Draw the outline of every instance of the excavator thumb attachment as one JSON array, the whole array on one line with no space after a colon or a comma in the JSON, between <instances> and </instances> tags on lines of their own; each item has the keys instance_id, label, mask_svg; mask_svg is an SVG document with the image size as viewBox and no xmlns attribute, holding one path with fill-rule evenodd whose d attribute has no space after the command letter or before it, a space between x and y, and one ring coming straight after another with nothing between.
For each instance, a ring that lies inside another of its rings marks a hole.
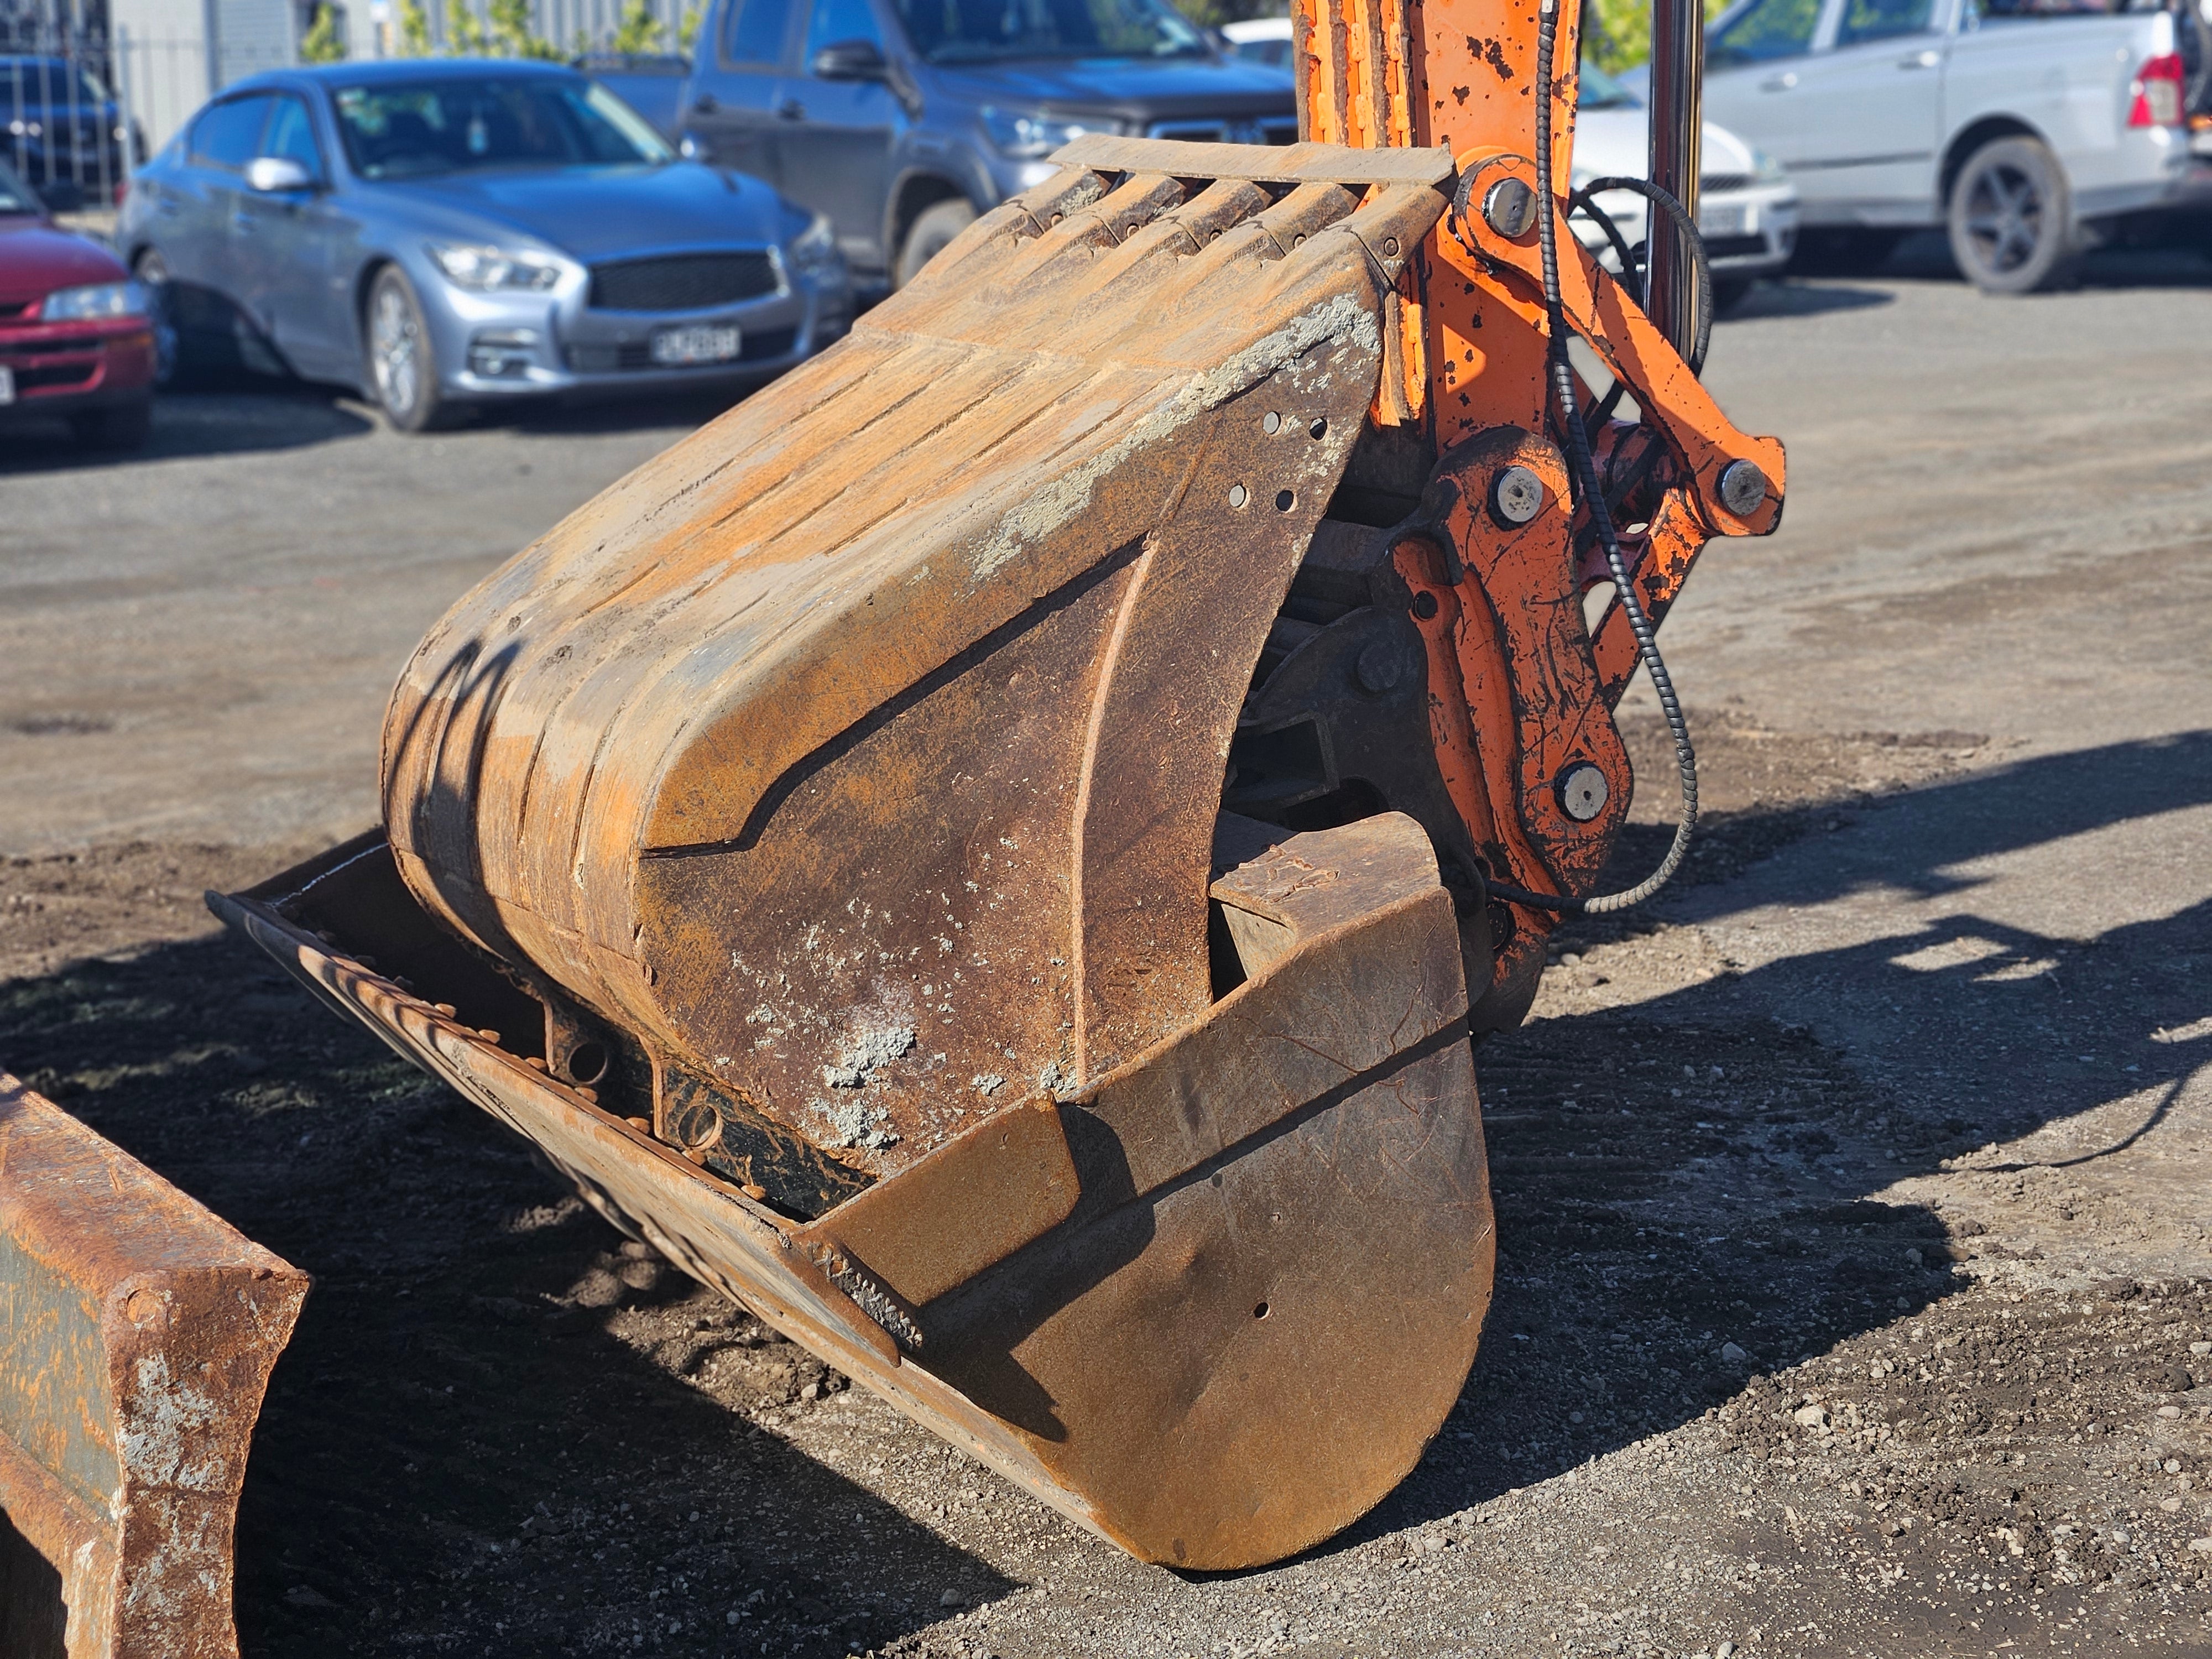
<instances>
[{"instance_id":1,"label":"excavator thumb attachment","mask_svg":"<svg viewBox=\"0 0 2212 1659\"><path fill-rule=\"evenodd\" d=\"M232 1535L250 1437L270 1370L289 1336L308 1287L307 1276L241 1236L157 1176L12 1078L0 1073L0 1654L31 1659L234 1659Z\"/></svg>"},{"instance_id":2,"label":"excavator thumb attachment","mask_svg":"<svg viewBox=\"0 0 2212 1659\"><path fill-rule=\"evenodd\" d=\"M1446 208L1453 163L1443 150L1202 145L1080 139L1052 179L984 216L848 339L614 486L459 602L408 665L385 730L385 830L215 908L316 990L538 1144L617 1223L1079 1522L1147 1559L1220 1569L1279 1559L1345 1526L1408 1472L1463 1386L1490 1292L1492 1218L1468 1045L1461 918L1422 826L1394 811L1298 830L1223 811L1225 768L1248 687L1358 435L1404 398L1398 283ZM1391 677L1419 717L1417 672Z\"/></svg>"}]
</instances>

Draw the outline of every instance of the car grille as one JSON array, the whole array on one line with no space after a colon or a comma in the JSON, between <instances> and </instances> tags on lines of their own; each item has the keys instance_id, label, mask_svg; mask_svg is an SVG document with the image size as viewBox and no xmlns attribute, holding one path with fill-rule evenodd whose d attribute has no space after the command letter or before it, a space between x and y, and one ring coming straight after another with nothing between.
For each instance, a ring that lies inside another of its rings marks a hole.
<instances>
[{"instance_id":1,"label":"car grille","mask_svg":"<svg viewBox=\"0 0 2212 1659\"><path fill-rule=\"evenodd\" d=\"M88 362L81 363L16 369L15 378L18 392L58 389L83 385L93 379L100 366L96 362Z\"/></svg>"},{"instance_id":2,"label":"car grille","mask_svg":"<svg viewBox=\"0 0 2212 1659\"><path fill-rule=\"evenodd\" d=\"M1750 175L1736 173L1730 174L1701 175L1698 185L1702 194L1710 194L1742 190L1749 187L1753 181Z\"/></svg>"},{"instance_id":3,"label":"car grille","mask_svg":"<svg viewBox=\"0 0 2212 1659\"><path fill-rule=\"evenodd\" d=\"M775 294L781 286L774 260L765 251L681 255L612 263L592 267L589 305L592 308L636 312L671 312L703 309Z\"/></svg>"},{"instance_id":4,"label":"car grille","mask_svg":"<svg viewBox=\"0 0 2212 1659\"><path fill-rule=\"evenodd\" d=\"M1769 250L1764 235L1753 234L1706 239L1705 245L1708 259L1714 259L1765 255Z\"/></svg>"},{"instance_id":5,"label":"car grille","mask_svg":"<svg viewBox=\"0 0 2212 1659\"><path fill-rule=\"evenodd\" d=\"M635 342L615 344L570 344L565 354L571 370L582 374L632 373L668 369L652 362L650 342ZM740 362L763 362L784 357L794 348L798 331L794 326L778 329L745 331L741 341ZM703 364L689 366L695 368L727 368L728 364Z\"/></svg>"},{"instance_id":6,"label":"car grille","mask_svg":"<svg viewBox=\"0 0 2212 1659\"><path fill-rule=\"evenodd\" d=\"M1152 124L1147 130L1147 137L1191 142L1287 145L1297 142L1297 120L1294 114L1242 120L1205 119L1163 121Z\"/></svg>"}]
</instances>

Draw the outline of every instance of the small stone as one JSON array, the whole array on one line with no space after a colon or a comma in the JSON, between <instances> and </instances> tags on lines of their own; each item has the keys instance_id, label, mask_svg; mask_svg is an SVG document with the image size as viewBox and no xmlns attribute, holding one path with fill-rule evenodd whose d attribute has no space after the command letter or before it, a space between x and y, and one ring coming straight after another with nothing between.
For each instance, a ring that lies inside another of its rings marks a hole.
<instances>
[{"instance_id":1,"label":"small stone","mask_svg":"<svg viewBox=\"0 0 2212 1659\"><path fill-rule=\"evenodd\" d=\"M2212 1341L2196 1341L2191 1343L2189 1351L2192 1356L2201 1357L2212 1356Z\"/></svg>"},{"instance_id":2,"label":"small stone","mask_svg":"<svg viewBox=\"0 0 2212 1659\"><path fill-rule=\"evenodd\" d=\"M1585 1421L1585 1414L1577 1409L1570 1413L1570 1423L1579 1425Z\"/></svg>"},{"instance_id":3,"label":"small stone","mask_svg":"<svg viewBox=\"0 0 2212 1659\"><path fill-rule=\"evenodd\" d=\"M811 1403L817 1401L821 1397L822 1390L818 1382L809 1382L799 1389L799 1399Z\"/></svg>"},{"instance_id":4,"label":"small stone","mask_svg":"<svg viewBox=\"0 0 2212 1659\"><path fill-rule=\"evenodd\" d=\"M2112 1542L2118 1545L2124 1546L2132 1542L2132 1534L2127 1528L2114 1528L2110 1535Z\"/></svg>"},{"instance_id":5,"label":"small stone","mask_svg":"<svg viewBox=\"0 0 2212 1659\"><path fill-rule=\"evenodd\" d=\"M1720 1352L1720 1358L1723 1363L1731 1365L1741 1365L1748 1360L1748 1353L1734 1341L1724 1343Z\"/></svg>"},{"instance_id":6,"label":"small stone","mask_svg":"<svg viewBox=\"0 0 2212 1659\"><path fill-rule=\"evenodd\" d=\"M1923 1253L1917 1247L1908 1248L1905 1253L1906 1260L1913 1266L1917 1267L1924 1265Z\"/></svg>"},{"instance_id":7,"label":"small stone","mask_svg":"<svg viewBox=\"0 0 2212 1659\"><path fill-rule=\"evenodd\" d=\"M2160 1500L2160 1508L2166 1513L2178 1513L2183 1506L2183 1499L2177 1496Z\"/></svg>"},{"instance_id":8,"label":"small stone","mask_svg":"<svg viewBox=\"0 0 2212 1659\"><path fill-rule=\"evenodd\" d=\"M726 1612L725 1617L726 1626L733 1627L740 1623L742 1615L737 1609L731 1609Z\"/></svg>"},{"instance_id":9,"label":"small stone","mask_svg":"<svg viewBox=\"0 0 2212 1659\"><path fill-rule=\"evenodd\" d=\"M2158 1407L2157 1415L2165 1419L2178 1419L2182 1414L2179 1407L2167 1405Z\"/></svg>"},{"instance_id":10,"label":"small stone","mask_svg":"<svg viewBox=\"0 0 2212 1659\"><path fill-rule=\"evenodd\" d=\"M956 1589L948 1589L943 1592L939 1599L939 1606L947 1608L957 1607L964 1605L964 1597Z\"/></svg>"},{"instance_id":11,"label":"small stone","mask_svg":"<svg viewBox=\"0 0 2212 1659\"><path fill-rule=\"evenodd\" d=\"M1735 1652L1735 1647L1732 1641L1723 1641L1715 1650L1715 1659L1732 1659Z\"/></svg>"},{"instance_id":12,"label":"small stone","mask_svg":"<svg viewBox=\"0 0 2212 1659\"><path fill-rule=\"evenodd\" d=\"M1817 1430L1825 1430L1829 1425L1829 1413L1824 1406L1815 1403L1799 1407L1794 1413L1794 1419L1799 1425Z\"/></svg>"},{"instance_id":13,"label":"small stone","mask_svg":"<svg viewBox=\"0 0 2212 1659\"><path fill-rule=\"evenodd\" d=\"M313 1609L328 1609L336 1607L336 1603L309 1585L295 1585L285 1591L284 1599L287 1603L296 1607Z\"/></svg>"},{"instance_id":14,"label":"small stone","mask_svg":"<svg viewBox=\"0 0 2212 1659\"><path fill-rule=\"evenodd\" d=\"M2212 1553L2212 1536L2205 1536L2189 1540L2188 1547L2191 1552L2203 1553Z\"/></svg>"}]
</instances>

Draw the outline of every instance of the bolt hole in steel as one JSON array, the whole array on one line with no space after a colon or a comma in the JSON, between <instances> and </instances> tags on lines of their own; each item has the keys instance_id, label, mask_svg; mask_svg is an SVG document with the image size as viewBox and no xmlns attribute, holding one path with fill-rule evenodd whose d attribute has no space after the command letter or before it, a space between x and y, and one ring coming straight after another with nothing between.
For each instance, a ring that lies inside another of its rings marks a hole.
<instances>
[{"instance_id":1,"label":"bolt hole in steel","mask_svg":"<svg viewBox=\"0 0 2212 1659\"><path fill-rule=\"evenodd\" d=\"M1255 1319L1264 1319L1268 1316L1270 1310L1270 1304L1263 1301L1257 1304L1254 1310Z\"/></svg>"},{"instance_id":2,"label":"bolt hole in steel","mask_svg":"<svg viewBox=\"0 0 2212 1659\"><path fill-rule=\"evenodd\" d=\"M1231 486L1228 496L1229 505L1233 508L1242 508L1247 504L1249 495L1245 486L1240 483Z\"/></svg>"},{"instance_id":3,"label":"bolt hole in steel","mask_svg":"<svg viewBox=\"0 0 2212 1659\"><path fill-rule=\"evenodd\" d=\"M1541 480L1530 468L1516 465L1507 466L1498 474L1492 489L1492 503L1494 513L1503 523L1516 526L1527 525L1540 514L1545 503L1545 491Z\"/></svg>"},{"instance_id":4,"label":"bolt hole in steel","mask_svg":"<svg viewBox=\"0 0 2212 1659\"><path fill-rule=\"evenodd\" d=\"M610 1061L607 1050L599 1043L587 1042L578 1045L568 1055L566 1069L572 1083L583 1085L594 1085L605 1076Z\"/></svg>"},{"instance_id":5,"label":"bolt hole in steel","mask_svg":"<svg viewBox=\"0 0 2212 1659\"><path fill-rule=\"evenodd\" d=\"M1563 810L1577 823L1589 823L1602 812L1609 796L1609 787L1604 773L1594 764L1584 763L1571 766L1561 775L1557 790Z\"/></svg>"},{"instance_id":6,"label":"bolt hole in steel","mask_svg":"<svg viewBox=\"0 0 2212 1659\"><path fill-rule=\"evenodd\" d=\"M1424 621L1432 619L1437 614L1439 604L1432 592L1422 592L1415 595L1412 605L1413 613L1418 618Z\"/></svg>"},{"instance_id":7,"label":"bolt hole in steel","mask_svg":"<svg viewBox=\"0 0 2212 1659\"><path fill-rule=\"evenodd\" d=\"M1762 470L1750 460L1737 460L1722 471L1718 482L1718 492L1723 504L1729 512L1741 517L1755 511L1764 500L1767 490L1767 481Z\"/></svg>"},{"instance_id":8,"label":"bolt hole in steel","mask_svg":"<svg viewBox=\"0 0 2212 1659\"><path fill-rule=\"evenodd\" d=\"M1400 245L1397 238L1388 238L1382 242L1382 250L1386 258L1395 258L1400 251Z\"/></svg>"},{"instance_id":9,"label":"bolt hole in steel","mask_svg":"<svg viewBox=\"0 0 2212 1659\"><path fill-rule=\"evenodd\" d=\"M1310 437L1316 441L1321 441L1326 434L1328 428L1328 423L1326 417L1318 417L1310 423L1308 429Z\"/></svg>"},{"instance_id":10,"label":"bolt hole in steel","mask_svg":"<svg viewBox=\"0 0 2212 1659\"><path fill-rule=\"evenodd\" d=\"M1277 434L1281 428L1283 420L1279 413L1272 410L1264 414L1261 423L1263 433L1271 435Z\"/></svg>"},{"instance_id":11,"label":"bolt hole in steel","mask_svg":"<svg viewBox=\"0 0 2212 1659\"><path fill-rule=\"evenodd\" d=\"M1485 196L1482 211L1485 221L1496 234L1510 240L1524 234L1534 223L1536 207L1534 192L1526 182L1510 177L1493 185Z\"/></svg>"},{"instance_id":12,"label":"bolt hole in steel","mask_svg":"<svg viewBox=\"0 0 2212 1659\"><path fill-rule=\"evenodd\" d=\"M1286 489L1278 492L1275 500L1275 506L1279 512L1289 512L1296 504L1296 495L1294 490Z\"/></svg>"}]
</instances>

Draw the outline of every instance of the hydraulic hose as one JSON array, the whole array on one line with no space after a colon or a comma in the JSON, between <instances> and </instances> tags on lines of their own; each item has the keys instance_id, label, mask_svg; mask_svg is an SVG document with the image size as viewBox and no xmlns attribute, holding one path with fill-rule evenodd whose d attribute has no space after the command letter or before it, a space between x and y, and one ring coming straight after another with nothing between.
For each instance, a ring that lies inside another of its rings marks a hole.
<instances>
[{"instance_id":1,"label":"hydraulic hose","mask_svg":"<svg viewBox=\"0 0 2212 1659\"><path fill-rule=\"evenodd\" d=\"M1571 482L1596 532L1616 592L1673 737L1680 781L1682 808L1672 844L1658 867L1632 888L1581 899L1537 893L1492 879L1486 884L1491 894L1512 902L1568 914L1607 914L1635 906L1660 890L1679 869L1687 852L1697 819L1697 775L1694 751L1673 682L1656 645L1656 632L1636 592L1597 474L1585 424L1577 404L1574 370L1568 352L1569 332L1559 286L1553 150L1553 90L1559 0L1540 0L1535 80L1536 119L1537 225L1544 299L1549 323L1547 368L1568 447ZM1700 258L1700 295L1710 315L1709 276Z\"/></svg>"}]
</instances>

